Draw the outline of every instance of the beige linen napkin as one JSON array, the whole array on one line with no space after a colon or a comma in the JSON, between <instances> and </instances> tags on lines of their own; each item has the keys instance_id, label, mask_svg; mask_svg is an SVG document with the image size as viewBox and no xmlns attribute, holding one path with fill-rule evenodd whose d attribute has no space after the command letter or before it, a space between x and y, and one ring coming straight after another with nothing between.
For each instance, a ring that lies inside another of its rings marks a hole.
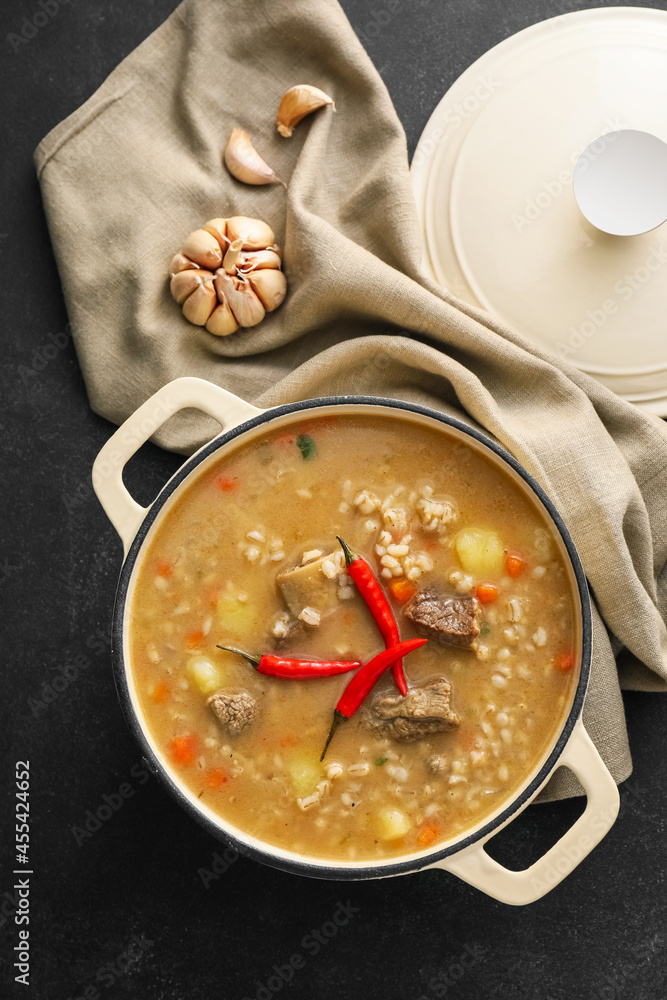
<instances>
[{"instance_id":1,"label":"beige linen napkin","mask_svg":"<svg viewBox=\"0 0 667 1000\"><path fill-rule=\"evenodd\" d=\"M592 590L595 630L592 678L584 714L585 724L617 782L632 771L619 684L648 692L667 689L666 575L667 539L667 437L663 427L563 361L545 354L488 315L455 299L428 279L421 267L421 243L408 171L405 137L384 85L335 0L185 0L172 16L112 73L100 90L42 141L35 155L48 220L76 345L93 409L118 424L165 382L186 374L210 379L262 407L327 394L368 393L413 400L456 415L492 434L537 478L559 507L578 547ZM184 237L210 217L237 214L267 219L283 247L289 294L283 306L257 327L218 339L186 322L169 294L167 266ZM221 164L221 150L234 126L248 130L261 154L290 185L252 189L233 180ZM323 110L304 121L288 141L277 134L274 122L278 98L289 86L307 81L334 97L337 111ZM192 411L175 418L155 439L165 447L187 454L211 436L218 426ZM575 795L579 786L569 773L559 772L543 797Z\"/></svg>"}]
</instances>

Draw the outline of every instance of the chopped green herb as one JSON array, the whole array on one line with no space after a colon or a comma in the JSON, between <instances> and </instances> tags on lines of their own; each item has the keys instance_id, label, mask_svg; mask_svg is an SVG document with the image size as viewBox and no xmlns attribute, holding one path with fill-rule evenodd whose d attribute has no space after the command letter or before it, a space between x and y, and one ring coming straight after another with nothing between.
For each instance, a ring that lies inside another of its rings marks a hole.
<instances>
[{"instance_id":1,"label":"chopped green herb","mask_svg":"<svg viewBox=\"0 0 667 1000\"><path fill-rule=\"evenodd\" d=\"M317 447L313 439L307 434L302 434L297 437L296 443L301 453L304 460L309 460L313 458L317 455Z\"/></svg>"},{"instance_id":2,"label":"chopped green herb","mask_svg":"<svg viewBox=\"0 0 667 1000\"><path fill-rule=\"evenodd\" d=\"M375 764L379 767L384 765L387 762L388 758L386 757L377 757L375 760Z\"/></svg>"},{"instance_id":3,"label":"chopped green herb","mask_svg":"<svg viewBox=\"0 0 667 1000\"><path fill-rule=\"evenodd\" d=\"M490 631L490 629L489 625L485 623L481 625L480 632L481 635L487 635Z\"/></svg>"}]
</instances>

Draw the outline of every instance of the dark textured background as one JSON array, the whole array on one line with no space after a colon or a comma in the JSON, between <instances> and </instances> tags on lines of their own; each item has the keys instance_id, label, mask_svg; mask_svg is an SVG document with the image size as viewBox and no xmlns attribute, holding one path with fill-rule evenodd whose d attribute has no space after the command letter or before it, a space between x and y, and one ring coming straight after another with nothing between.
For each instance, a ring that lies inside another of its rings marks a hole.
<instances>
[{"instance_id":1,"label":"dark textured background","mask_svg":"<svg viewBox=\"0 0 667 1000\"><path fill-rule=\"evenodd\" d=\"M296 952L307 960L281 992L292 997L437 998L656 1000L665 996L667 921L665 818L667 811L666 698L632 694L625 701L636 770L622 790L622 814L610 835L559 889L531 907L515 909L494 902L449 875L433 872L362 884L309 881L240 859L205 888L199 873L222 848L181 811L153 779L146 780L114 694L106 639L121 549L90 488L90 465L114 428L91 413L66 325L67 319L30 155L40 138L96 90L114 66L170 14L175 0L42 0L54 14L18 52L8 39L41 9L38 0L2 1L0 12L5 163L0 228L3 286L3 504L0 588L3 604L1 727L2 874L0 888L0 993L46 1000L95 996L141 1000L265 997L260 986ZM395 101L412 149L437 100L460 73L489 47L532 22L592 4L517 0L506 10L492 0L406 0L376 29L384 0L342 0ZM12 984L12 946L17 942L11 916L14 760L29 758L32 772L32 987ZM496 841L495 855L519 867L538 856L579 815L580 801L532 808ZM177 466L179 458L147 446L129 471L130 486L146 502ZM72 831L126 781L134 792L94 835L78 845ZM349 922L316 954L301 941L347 903L356 908ZM40 708L42 685L68 673L66 687Z\"/></svg>"}]
</instances>

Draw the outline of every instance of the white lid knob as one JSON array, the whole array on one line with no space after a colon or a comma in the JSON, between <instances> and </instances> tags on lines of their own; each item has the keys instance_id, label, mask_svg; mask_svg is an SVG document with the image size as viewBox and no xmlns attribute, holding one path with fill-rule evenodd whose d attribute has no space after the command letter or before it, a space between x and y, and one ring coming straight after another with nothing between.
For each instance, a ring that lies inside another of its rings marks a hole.
<instances>
[{"instance_id":1,"label":"white lid knob","mask_svg":"<svg viewBox=\"0 0 667 1000\"><path fill-rule=\"evenodd\" d=\"M581 211L591 224L605 233L623 236L638 235L652 230L667 220L667 143L647 132L630 129L605 133L587 147L576 163L573 178L574 196Z\"/></svg>"}]
</instances>

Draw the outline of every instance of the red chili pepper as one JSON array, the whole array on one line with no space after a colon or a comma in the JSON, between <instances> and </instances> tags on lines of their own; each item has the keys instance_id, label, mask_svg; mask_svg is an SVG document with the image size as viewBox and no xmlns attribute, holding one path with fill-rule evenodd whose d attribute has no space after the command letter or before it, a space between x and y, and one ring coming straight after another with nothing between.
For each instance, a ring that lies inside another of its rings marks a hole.
<instances>
[{"instance_id":1,"label":"red chili pepper","mask_svg":"<svg viewBox=\"0 0 667 1000\"><path fill-rule=\"evenodd\" d=\"M344 540L340 536L336 536L343 550L348 571L367 605L379 628L387 647L395 645L400 641L399 630L390 605L379 583L375 577L370 566L364 559L353 552ZM407 685L403 669L402 661L399 657L393 665L392 670L393 676L401 695L405 696L407 692Z\"/></svg>"},{"instance_id":2,"label":"red chili pepper","mask_svg":"<svg viewBox=\"0 0 667 1000\"><path fill-rule=\"evenodd\" d=\"M319 761L323 760L330 742L340 722L349 718L354 714L382 674L396 659L397 655L404 655L424 645L428 640L424 638L414 638L391 646L377 655L365 664L355 675L347 685L334 711L334 719Z\"/></svg>"},{"instance_id":3,"label":"red chili pepper","mask_svg":"<svg viewBox=\"0 0 667 1000\"><path fill-rule=\"evenodd\" d=\"M268 654L259 656L245 652L234 647L219 645L217 647L237 654L243 657L251 663L259 673L271 676L295 679L306 679L331 676L355 670L361 666L360 661L325 661L289 658Z\"/></svg>"}]
</instances>

